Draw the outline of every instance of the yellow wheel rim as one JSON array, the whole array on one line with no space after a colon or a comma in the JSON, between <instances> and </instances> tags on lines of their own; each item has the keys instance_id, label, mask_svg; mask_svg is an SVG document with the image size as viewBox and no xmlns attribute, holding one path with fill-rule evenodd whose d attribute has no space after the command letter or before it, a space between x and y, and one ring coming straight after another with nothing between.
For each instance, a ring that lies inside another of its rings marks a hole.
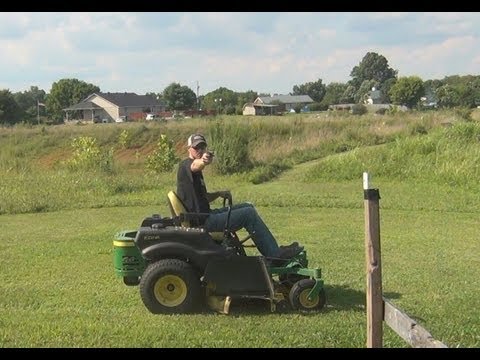
<instances>
[{"instance_id":1,"label":"yellow wheel rim","mask_svg":"<svg viewBox=\"0 0 480 360\"><path fill-rule=\"evenodd\" d=\"M185 299L187 295L187 288L186 284L183 279L178 276L174 275L166 275L157 280L154 287L154 294L158 302L164 306L169 307L174 307L180 305Z\"/></svg>"},{"instance_id":2,"label":"yellow wheel rim","mask_svg":"<svg viewBox=\"0 0 480 360\"><path fill-rule=\"evenodd\" d=\"M308 295L312 289L310 287L309 289L305 289L301 292L299 297L299 301L303 308L307 309L311 309L316 307L319 303L320 299L319 295L315 297L311 300L308 299Z\"/></svg>"}]
</instances>

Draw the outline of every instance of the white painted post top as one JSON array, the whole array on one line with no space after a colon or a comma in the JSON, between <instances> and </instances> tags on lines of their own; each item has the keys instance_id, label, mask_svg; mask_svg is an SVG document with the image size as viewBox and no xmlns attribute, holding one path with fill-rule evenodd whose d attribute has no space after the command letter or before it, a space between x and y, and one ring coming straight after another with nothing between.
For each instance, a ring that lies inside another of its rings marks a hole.
<instances>
[{"instance_id":1,"label":"white painted post top","mask_svg":"<svg viewBox=\"0 0 480 360\"><path fill-rule=\"evenodd\" d=\"M363 175L363 188L364 190L368 190L369 188L369 174L366 172L364 172Z\"/></svg>"}]
</instances>

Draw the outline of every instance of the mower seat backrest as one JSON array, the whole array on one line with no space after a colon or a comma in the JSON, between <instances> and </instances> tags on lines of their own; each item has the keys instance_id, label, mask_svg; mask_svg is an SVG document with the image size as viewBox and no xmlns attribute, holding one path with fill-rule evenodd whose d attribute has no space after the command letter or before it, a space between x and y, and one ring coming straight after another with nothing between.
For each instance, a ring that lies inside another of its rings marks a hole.
<instances>
[{"instance_id":1,"label":"mower seat backrest","mask_svg":"<svg viewBox=\"0 0 480 360\"><path fill-rule=\"evenodd\" d=\"M183 214L187 213L186 207L182 201L174 191L169 191L167 195L170 209L172 217L179 216ZM223 232L214 232L210 234L214 240L218 241L222 241L224 237ZM188 220L181 221L181 226L187 227L192 226Z\"/></svg>"},{"instance_id":2,"label":"mower seat backrest","mask_svg":"<svg viewBox=\"0 0 480 360\"><path fill-rule=\"evenodd\" d=\"M186 208L182 201L174 191L169 191L167 195L170 209L172 216L172 217L179 216L187 212ZM181 225L185 227L190 227L190 222L186 220L185 220L181 222Z\"/></svg>"}]
</instances>

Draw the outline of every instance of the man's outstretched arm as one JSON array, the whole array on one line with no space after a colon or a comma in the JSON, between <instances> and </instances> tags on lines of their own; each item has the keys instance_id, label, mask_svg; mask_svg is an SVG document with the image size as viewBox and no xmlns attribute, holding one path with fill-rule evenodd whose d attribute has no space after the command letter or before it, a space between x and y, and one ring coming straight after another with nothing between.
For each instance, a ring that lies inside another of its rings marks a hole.
<instances>
[{"instance_id":1,"label":"man's outstretched arm","mask_svg":"<svg viewBox=\"0 0 480 360\"><path fill-rule=\"evenodd\" d=\"M224 191L219 191L215 192L207 193L207 198L209 202L211 202L215 200L220 197L220 198L227 199L229 198L231 201L231 192L228 190L222 190Z\"/></svg>"}]
</instances>

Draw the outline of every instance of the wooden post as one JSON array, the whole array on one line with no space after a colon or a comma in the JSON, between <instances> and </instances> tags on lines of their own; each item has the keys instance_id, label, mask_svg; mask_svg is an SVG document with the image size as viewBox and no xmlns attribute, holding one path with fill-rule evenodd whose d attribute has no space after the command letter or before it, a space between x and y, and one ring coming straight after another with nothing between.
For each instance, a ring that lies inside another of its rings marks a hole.
<instances>
[{"instance_id":1,"label":"wooden post","mask_svg":"<svg viewBox=\"0 0 480 360\"><path fill-rule=\"evenodd\" d=\"M379 201L380 197L378 189L370 189L369 184L369 175L365 172L363 176L364 201L365 217L365 240L366 262L366 301L367 323L367 348L381 348L383 340L383 308L382 287L381 264L380 237L379 210Z\"/></svg>"}]
</instances>

